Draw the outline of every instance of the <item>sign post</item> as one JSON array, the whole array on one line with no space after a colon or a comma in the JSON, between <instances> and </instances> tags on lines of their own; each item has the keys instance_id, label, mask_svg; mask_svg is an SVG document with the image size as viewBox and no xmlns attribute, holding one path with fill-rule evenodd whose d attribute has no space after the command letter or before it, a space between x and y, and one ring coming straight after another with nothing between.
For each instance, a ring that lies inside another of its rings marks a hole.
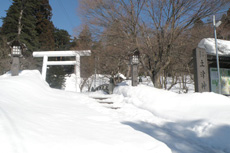
<instances>
[{"instance_id":1,"label":"sign post","mask_svg":"<svg viewBox=\"0 0 230 153\"><path fill-rule=\"evenodd\" d=\"M196 48L194 51L194 74L195 88L195 92L208 92L210 91L209 80L208 64L207 59L207 54L205 50L206 49Z\"/></svg>"}]
</instances>

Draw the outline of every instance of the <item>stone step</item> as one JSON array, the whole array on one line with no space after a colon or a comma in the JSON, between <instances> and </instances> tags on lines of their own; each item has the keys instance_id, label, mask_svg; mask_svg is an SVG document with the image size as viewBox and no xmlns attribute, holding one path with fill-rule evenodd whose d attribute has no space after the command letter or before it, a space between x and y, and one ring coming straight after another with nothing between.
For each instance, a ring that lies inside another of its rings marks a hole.
<instances>
[{"instance_id":1,"label":"stone step","mask_svg":"<svg viewBox=\"0 0 230 153\"><path fill-rule=\"evenodd\" d=\"M97 100L97 102L103 105L104 105L104 107L111 109L116 109L114 110L119 109L120 109L120 107L116 107L111 104L114 104L114 102L108 101L105 100L111 98L109 97L90 97L92 98L96 100Z\"/></svg>"},{"instance_id":2,"label":"stone step","mask_svg":"<svg viewBox=\"0 0 230 153\"><path fill-rule=\"evenodd\" d=\"M110 98L108 97L90 97L97 100L104 100Z\"/></svg>"},{"instance_id":3,"label":"stone step","mask_svg":"<svg viewBox=\"0 0 230 153\"><path fill-rule=\"evenodd\" d=\"M104 104L113 104L113 102L103 101L98 101L99 103Z\"/></svg>"},{"instance_id":4,"label":"stone step","mask_svg":"<svg viewBox=\"0 0 230 153\"><path fill-rule=\"evenodd\" d=\"M105 107L111 109L116 109L114 110L119 109L122 107L115 107L111 106L113 107Z\"/></svg>"}]
</instances>

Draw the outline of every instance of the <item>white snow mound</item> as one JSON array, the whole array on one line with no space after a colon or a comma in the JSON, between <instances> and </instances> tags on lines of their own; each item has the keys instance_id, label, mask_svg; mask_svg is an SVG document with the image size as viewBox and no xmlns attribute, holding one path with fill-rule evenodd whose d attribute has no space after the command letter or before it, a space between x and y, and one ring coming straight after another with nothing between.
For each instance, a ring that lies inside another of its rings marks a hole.
<instances>
[{"instance_id":1,"label":"white snow mound","mask_svg":"<svg viewBox=\"0 0 230 153\"><path fill-rule=\"evenodd\" d=\"M152 122L149 117L147 118L142 118L143 121L139 124L134 122L127 124L132 126L134 129L138 129L163 142L169 146L173 153L221 153L230 152L230 98L225 96L213 93L201 93L179 94L143 85L135 87L124 85L115 88L114 94L115 93L124 97L122 101L125 103L130 104L147 111L152 114Z\"/></svg>"},{"instance_id":2,"label":"white snow mound","mask_svg":"<svg viewBox=\"0 0 230 153\"><path fill-rule=\"evenodd\" d=\"M51 89L44 80L43 81L38 71L24 71L18 76L12 77L8 74L0 76L0 152L3 153L94 153L92 152L108 153L170 153L171 151L165 144L142 132L135 130L129 126L122 124L119 120L114 120L113 117L97 111L100 110L107 109L99 105L92 99L82 94ZM97 110L93 108L97 106Z\"/></svg>"}]
</instances>

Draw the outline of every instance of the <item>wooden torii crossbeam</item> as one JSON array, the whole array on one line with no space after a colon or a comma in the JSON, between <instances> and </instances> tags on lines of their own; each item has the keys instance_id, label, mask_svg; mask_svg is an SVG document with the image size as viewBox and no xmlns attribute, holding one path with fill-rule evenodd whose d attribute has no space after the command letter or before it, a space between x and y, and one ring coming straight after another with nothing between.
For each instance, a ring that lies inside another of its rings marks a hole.
<instances>
[{"instance_id":1,"label":"wooden torii crossbeam","mask_svg":"<svg viewBox=\"0 0 230 153\"><path fill-rule=\"evenodd\" d=\"M76 83L76 88L79 93L80 89L79 87L80 81L80 56L89 56L91 55L91 51L89 50L71 50L67 51L37 51L33 52L33 57L43 57L42 75L42 77L45 81L46 79L47 65L75 65ZM74 56L76 57L76 61L48 61L48 57L74 57Z\"/></svg>"}]
</instances>

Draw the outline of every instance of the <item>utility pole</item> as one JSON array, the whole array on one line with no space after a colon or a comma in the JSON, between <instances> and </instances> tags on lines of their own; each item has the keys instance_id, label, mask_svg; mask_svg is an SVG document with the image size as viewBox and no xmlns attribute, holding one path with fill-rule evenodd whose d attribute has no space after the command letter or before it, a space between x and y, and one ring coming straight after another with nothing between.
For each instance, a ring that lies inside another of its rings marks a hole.
<instances>
[{"instance_id":1,"label":"utility pole","mask_svg":"<svg viewBox=\"0 0 230 153\"><path fill-rule=\"evenodd\" d=\"M221 21L220 21L216 23L215 19L215 15L213 15L213 22L214 30L215 42L216 56L217 67L218 75L218 80L219 90L219 94L221 94L221 77L220 73L219 60L218 51L218 47L217 38L216 29L221 23Z\"/></svg>"},{"instance_id":2,"label":"utility pole","mask_svg":"<svg viewBox=\"0 0 230 153\"><path fill-rule=\"evenodd\" d=\"M94 69L95 67L95 71L94 84L94 89L96 89L96 78L97 68L96 64L97 66L96 61L96 57L95 55L95 59L94 63L95 61L94 67L95 65Z\"/></svg>"}]
</instances>

